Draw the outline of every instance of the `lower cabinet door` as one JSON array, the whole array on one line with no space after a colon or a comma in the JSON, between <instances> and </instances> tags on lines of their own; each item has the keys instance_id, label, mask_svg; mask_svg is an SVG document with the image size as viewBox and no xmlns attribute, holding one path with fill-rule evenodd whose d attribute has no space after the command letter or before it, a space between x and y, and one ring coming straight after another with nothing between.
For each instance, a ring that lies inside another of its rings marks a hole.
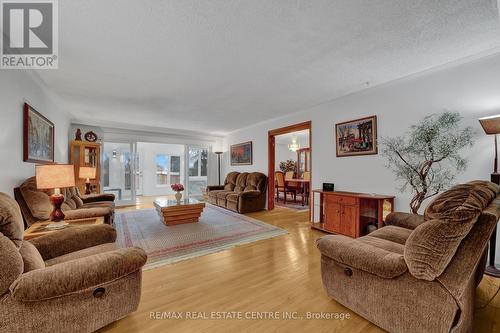
<instances>
[{"instance_id":1,"label":"lower cabinet door","mask_svg":"<svg viewBox=\"0 0 500 333\"><path fill-rule=\"evenodd\" d=\"M328 203L325 208L325 220L324 225L325 229L326 229L335 233L342 233L341 221L342 213L341 215L342 208L340 204L334 203Z\"/></svg>"},{"instance_id":2,"label":"lower cabinet door","mask_svg":"<svg viewBox=\"0 0 500 333\"><path fill-rule=\"evenodd\" d=\"M355 205L343 205L341 211L342 218L341 219L341 233L347 236L355 238L357 235L356 227L359 219L358 216L358 210L359 206Z\"/></svg>"}]
</instances>

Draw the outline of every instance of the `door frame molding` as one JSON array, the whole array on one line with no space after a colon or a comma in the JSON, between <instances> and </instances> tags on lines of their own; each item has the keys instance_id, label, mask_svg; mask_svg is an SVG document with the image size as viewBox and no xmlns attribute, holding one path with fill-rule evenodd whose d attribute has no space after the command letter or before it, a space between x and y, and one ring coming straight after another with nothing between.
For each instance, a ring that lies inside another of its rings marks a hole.
<instances>
[{"instance_id":1,"label":"door frame molding","mask_svg":"<svg viewBox=\"0 0 500 333\"><path fill-rule=\"evenodd\" d=\"M312 125L312 121L308 121L299 123L280 128L274 129L268 131L268 199L268 210L274 209L275 183L274 175L275 169L275 136L289 133L304 130L309 130L309 145L311 157L310 160L310 171L312 171ZM309 197L309 217L311 214L311 201ZM309 195L311 198L311 189ZM311 173L311 181L312 179L312 172Z\"/></svg>"}]
</instances>

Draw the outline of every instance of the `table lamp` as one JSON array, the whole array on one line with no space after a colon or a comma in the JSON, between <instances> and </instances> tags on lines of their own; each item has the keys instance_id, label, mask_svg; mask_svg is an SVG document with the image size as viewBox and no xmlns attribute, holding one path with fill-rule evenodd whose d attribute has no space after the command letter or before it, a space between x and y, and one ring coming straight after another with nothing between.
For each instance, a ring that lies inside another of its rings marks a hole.
<instances>
[{"instance_id":1,"label":"table lamp","mask_svg":"<svg viewBox=\"0 0 500 333\"><path fill-rule=\"evenodd\" d=\"M49 165L38 165L35 167L36 175L36 184L38 189L53 189L55 193L50 196L50 200L54 208L50 216L50 220L54 222L59 222L64 220L64 214L61 209L61 206L65 199L64 195L61 195L60 188L71 187L75 186L74 169L73 165L57 164L53 164Z\"/></svg>"},{"instance_id":2,"label":"table lamp","mask_svg":"<svg viewBox=\"0 0 500 333\"><path fill-rule=\"evenodd\" d=\"M79 170L79 178L84 179L85 179L85 183L86 189L85 193L86 195L91 194L91 188L90 179L95 179L96 177L96 168L92 167L80 167Z\"/></svg>"},{"instance_id":3,"label":"table lamp","mask_svg":"<svg viewBox=\"0 0 500 333\"><path fill-rule=\"evenodd\" d=\"M490 135L494 135L494 143L495 147L494 160L494 167L493 172L491 175L491 181L495 183L500 185L500 175L498 172L498 163L497 140L497 134L500 134L500 114L498 115L490 116L488 117L480 118L479 121L484 130L486 134ZM491 276L500 277L500 270L495 267L496 235L497 237L497 226L495 229L490 239L489 262L486 268L485 273Z\"/></svg>"}]
</instances>

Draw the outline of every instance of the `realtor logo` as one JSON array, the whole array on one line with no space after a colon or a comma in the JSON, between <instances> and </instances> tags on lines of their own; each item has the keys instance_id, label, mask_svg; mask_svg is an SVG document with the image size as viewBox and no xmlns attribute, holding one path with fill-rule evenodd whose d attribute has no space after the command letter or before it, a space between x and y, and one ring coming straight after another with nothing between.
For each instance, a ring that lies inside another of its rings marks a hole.
<instances>
[{"instance_id":1,"label":"realtor logo","mask_svg":"<svg viewBox=\"0 0 500 333\"><path fill-rule=\"evenodd\" d=\"M0 0L1 38L1 56L0 67L3 69L58 69L58 29L57 0L34 0L28 1Z\"/></svg>"}]
</instances>

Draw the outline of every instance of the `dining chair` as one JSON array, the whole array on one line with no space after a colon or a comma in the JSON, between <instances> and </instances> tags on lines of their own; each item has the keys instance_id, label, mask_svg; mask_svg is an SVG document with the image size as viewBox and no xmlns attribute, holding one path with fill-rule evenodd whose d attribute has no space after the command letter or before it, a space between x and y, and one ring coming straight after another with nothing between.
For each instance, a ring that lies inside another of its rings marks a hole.
<instances>
[{"instance_id":1,"label":"dining chair","mask_svg":"<svg viewBox=\"0 0 500 333\"><path fill-rule=\"evenodd\" d=\"M275 174L275 183L276 197L276 201L279 201L279 194L280 192L284 193L284 203L286 204L287 193L292 193L296 198L296 190L290 189L287 186L285 180L286 177L284 173L280 171L276 171Z\"/></svg>"},{"instance_id":2,"label":"dining chair","mask_svg":"<svg viewBox=\"0 0 500 333\"><path fill-rule=\"evenodd\" d=\"M301 184L297 182L291 181L290 180L294 179L295 172L293 171L287 171L285 174L285 181L286 187L288 192L293 192L294 194L294 202L296 202L296 194L301 191Z\"/></svg>"}]
</instances>

